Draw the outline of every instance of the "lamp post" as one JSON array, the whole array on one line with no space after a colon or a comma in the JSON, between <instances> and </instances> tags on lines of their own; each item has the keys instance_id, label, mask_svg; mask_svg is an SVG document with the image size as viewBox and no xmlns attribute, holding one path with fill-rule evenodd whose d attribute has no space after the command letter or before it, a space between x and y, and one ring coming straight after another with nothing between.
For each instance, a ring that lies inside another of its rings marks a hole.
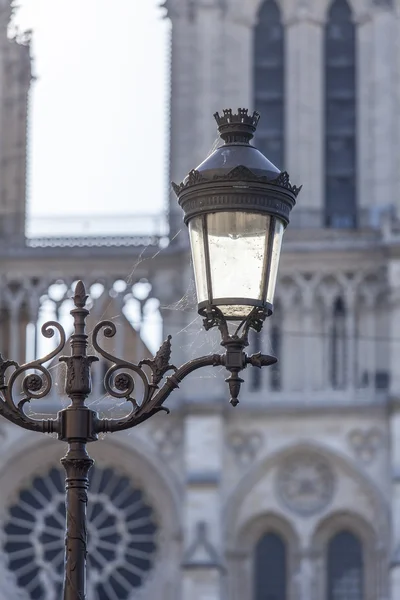
<instances>
[{"instance_id":1,"label":"lamp post","mask_svg":"<svg viewBox=\"0 0 400 600\"><path fill-rule=\"evenodd\" d=\"M31 431L57 434L58 439L68 443L67 453L61 460L66 472L66 534L65 543L64 600L85 600L87 537L86 510L89 471L93 463L86 449L87 443L97 440L99 434L132 428L162 410L169 411L163 405L166 399L187 375L200 368L208 366L224 366L230 374L228 381L232 405L236 406L242 380L238 375L248 364L259 368L277 362L274 357L259 353L249 356L244 352L250 328L260 331L266 317L272 314L274 292L283 232L300 188L290 185L288 173L282 173L249 143L255 131L259 118L258 113L248 114L248 110L240 109L236 115L226 109L222 117L215 115L224 143L179 185L173 184L189 230L198 300L198 311L203 316L205 330L218 326L225 352L196 358L177 368L170 364L171 335L162 345L153 359L142 360L138 364L113 356L102 347L99 339L101 335L111 339L117 332L112 321L100 321L94 328L91 341L97 353L109 362L110 366L104 378L104 386L111 397L128 400L133 405L129 415L120 419L102 419L85 405L85 400L91 392L91 367L97 356L87 355L88 337L86 331L87 297L84 285L80 280L76 286L72 314L74 329L70 339L71 353L58 359L66 365L65 391L71 401L68 407L58 412L56 419L39 420L28 416L24 410L27 402L47 396L52 387L52 377L45 364L61 353L66 343L66 334L58 322L49 322L42 326L42 334L49 339L57 331L60 339L56 348L46 356L20 366L16 362L0 358L0 414L13 423ZM140 402L133 398L136 377L143 383L143 394ZM16 390L21 385L23 397L19 402L15 398ZM230 321L237 323L232 334L227 327Z\"/></svg>"}]
</instances>

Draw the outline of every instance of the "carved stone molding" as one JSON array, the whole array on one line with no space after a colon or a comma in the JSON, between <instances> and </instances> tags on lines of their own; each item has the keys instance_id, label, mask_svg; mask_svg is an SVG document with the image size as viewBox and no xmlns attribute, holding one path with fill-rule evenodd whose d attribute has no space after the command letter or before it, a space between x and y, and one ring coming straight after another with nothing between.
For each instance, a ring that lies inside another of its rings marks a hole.
<instances>
[{"instance_id":1,"label":"carved stone molding","mask_svg":"<svg viewBox=\"0 0 400 600\"><path fill-rule=\"evenodd\" d=\"M355 429L350 432L348 436L348 440L352 450L357 459L358 459L365 464L370 464L375 458L379 449L381 448L383 441L383 433L377 428L372 428L367 430Z\"/></svg>"},{"instance_id":2,"label":"carved stone molding","mask_svg":"<svg viewBox=\"0 0 400 600\"><path fill-rule=\"evenodd\" d=\"M277 478L277 484L276 488L279 499L293 512L303 516L310 516L323 510L328 506L332 499L334 491L335 478L331 467L327 461L316 453L308 452L290 456L284 460L278 469Z\"/></svg>"},{"instance_id":3,"label":"carved stone molding","mask_svg":"<svg viewBox=\"0 0 400 600\"><path fill-rule=\"evenodd\" d=\"M152 431L152 438L160 454L165 458L171 458L175 456L182 444L183 438L182 430L178 423L174 423L163 427L158 427Z\"/></svg>"},{"instance_id":4,"label":"carved stone molding","mask_svg":"<svg viewBox=\"0 0 400 600\"><path fill-rule=\"evenodd\" d=\"M203 521L197 521L196 526L195 536L192 543L186 551L183 558L182 567L188 569L196 567L219 569L221 568L222 562L218 552L214 545L209 538L209 529L207 523Z\"/></svg>"},{"instance_id":5,"label":"carved stone molding","mask_svg":"<svg viewBox=\"0 0 400 600\"><path fill-rule=\"evenodd\" d=\"M229 433L227 439L227 444L232 451L238 463L243 466L248 464L254 460L263 443L263 437L260 432L252 431L246 432L244 431L236 430Z\"/></svg>"}]
</instances>

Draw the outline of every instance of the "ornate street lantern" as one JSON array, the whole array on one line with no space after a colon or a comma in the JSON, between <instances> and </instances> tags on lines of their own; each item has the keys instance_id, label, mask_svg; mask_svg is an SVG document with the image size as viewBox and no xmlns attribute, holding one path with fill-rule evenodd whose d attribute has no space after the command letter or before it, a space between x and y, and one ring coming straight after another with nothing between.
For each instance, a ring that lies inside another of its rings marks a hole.
<instances>
[{"instance_id":1,"label":"ornate street lantern","mask_svg":"<svg viewBox=\"0 0 400 600\"><path fill-rule=\"evenodd\" d=\"M224 143L184 179L180 185L172 184L189 230L198 302L198 312L209 319L218 314L228 320L250 320L259 323L272 313L275 288L283 234L300 188L291 185L287 171L283 173L250 143L256 129L260 116L256 111L250 116L247 109L238 109L238 114L232 114L232 110L224 110L222 118L218 113L214 115L218 125L218 131Z\"/></svg>"}]
</instances>

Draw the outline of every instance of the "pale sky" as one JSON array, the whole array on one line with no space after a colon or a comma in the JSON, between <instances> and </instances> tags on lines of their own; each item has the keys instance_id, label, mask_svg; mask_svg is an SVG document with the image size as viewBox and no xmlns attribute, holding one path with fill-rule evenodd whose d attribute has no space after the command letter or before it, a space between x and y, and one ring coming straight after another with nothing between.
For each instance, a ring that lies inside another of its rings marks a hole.
<instances>
[{"instance_id":1,"label":"pale sky","mask_svg":"<svg viewBox=\"0 0 400 600\"><path fill-rule=\"evenodd\" d=\"M168 59L169 21L163 18L159 0L20 0L21 7L16 18L20 29L33 29L32 50L36 80L32 86L28 167L28 207L31 214L128 213L160 212L165 208L167 183L168 115Z\"/></svg>"}]
</instances>

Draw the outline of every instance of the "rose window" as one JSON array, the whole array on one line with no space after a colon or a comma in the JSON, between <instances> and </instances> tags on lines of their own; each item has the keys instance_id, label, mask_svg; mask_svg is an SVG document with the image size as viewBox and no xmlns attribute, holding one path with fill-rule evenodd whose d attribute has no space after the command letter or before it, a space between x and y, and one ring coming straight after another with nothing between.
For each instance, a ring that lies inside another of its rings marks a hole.
<instances>
[{"instance_id":1,"label":"rose window","mask_svg":"<svg viewBox=\"0 0 400 600\"><path fill-rule=\"evenodd\" d=\"M87 600L126 600L135 597L134 591L140 587L153 566L157 542L157 526L154 511L144 497L142 491L134 487L129 479L109 468L93 467L88 475L90 479L88 509L88 569ZM22 490L16 502L8 509L8 517L3 528L3 548L7 557L8 567L14 574L17 585L27 593L27 598L34 600L57 600L61 597L63 577L65 517L64 471L53 467L47 475L35 477L30 487Z\"/></svg>"}]
</instances>

